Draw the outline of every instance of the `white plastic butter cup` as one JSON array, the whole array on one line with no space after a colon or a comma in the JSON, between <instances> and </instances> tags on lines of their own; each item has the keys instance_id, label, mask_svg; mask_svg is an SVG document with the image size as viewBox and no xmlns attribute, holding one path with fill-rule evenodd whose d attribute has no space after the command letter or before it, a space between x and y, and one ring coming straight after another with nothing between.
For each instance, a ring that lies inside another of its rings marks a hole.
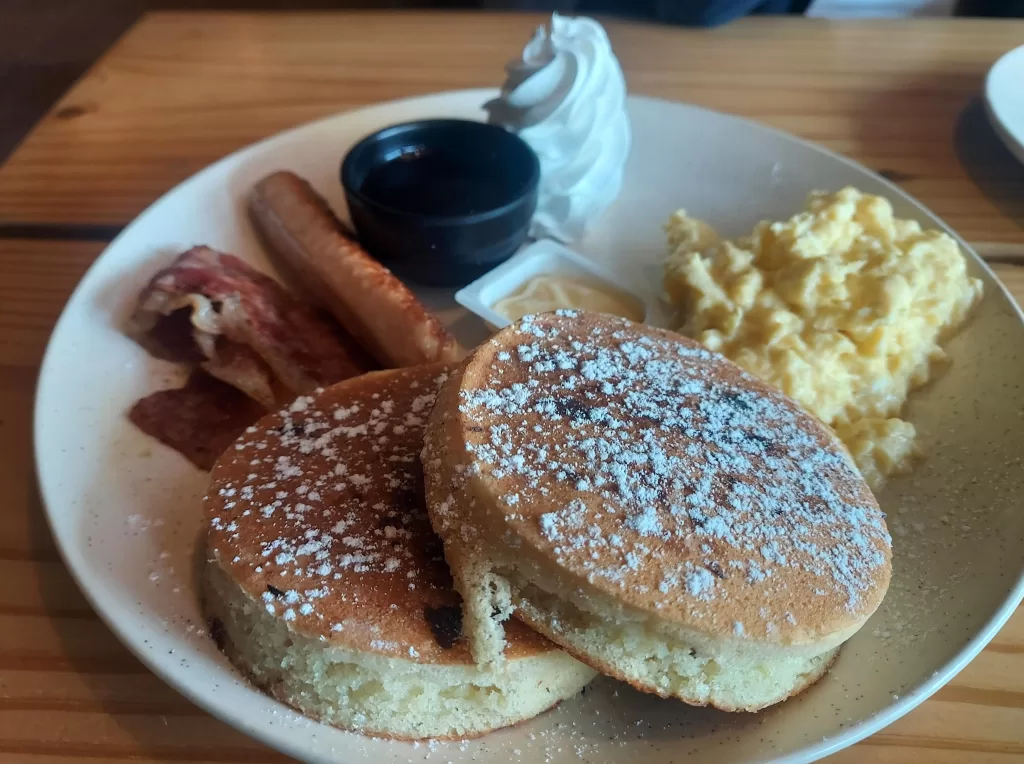
<instances>
[{"instance_id":1,"label":"white plastic butter cup","mask_svg":"<svg viewBox=\"0 0 1024 764\"><path fill-rule=\"evenodd\" d=\"M457 302L495 328L501 328L511 323L509 319L494 310L493 306L517 290L530 279L543 275L557 275L583 278L604 284L610 288L634 299L643 306L645 322L651 313L651 308L642 297L616 283L615 277L588 258L552 240L543 239L526 246L502 264L458 291L454 296Z\"/></svg>"}]
</instances>

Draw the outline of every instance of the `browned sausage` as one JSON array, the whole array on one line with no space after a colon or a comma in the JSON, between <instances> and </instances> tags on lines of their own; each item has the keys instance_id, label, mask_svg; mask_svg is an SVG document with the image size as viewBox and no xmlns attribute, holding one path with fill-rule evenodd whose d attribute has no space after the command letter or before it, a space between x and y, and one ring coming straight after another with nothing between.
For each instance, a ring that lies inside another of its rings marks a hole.
<instances>
[{"instance_id":1,"label":"browned sausage","mask_svg":"<svg viewBox=\"0 0 1024 764\"><path fill-rule=\"evenodd\" d=\"M439 361L456 361L462 352L457 343L440 322L392 272L370 256L347 235L327 204L306 181L291 172L277 172L257 182L250 199L250 213L257 227L270 246L281 256L310 293L332 312L342 325L385 367L404 367Z\"/></svg>"}]
</instances>

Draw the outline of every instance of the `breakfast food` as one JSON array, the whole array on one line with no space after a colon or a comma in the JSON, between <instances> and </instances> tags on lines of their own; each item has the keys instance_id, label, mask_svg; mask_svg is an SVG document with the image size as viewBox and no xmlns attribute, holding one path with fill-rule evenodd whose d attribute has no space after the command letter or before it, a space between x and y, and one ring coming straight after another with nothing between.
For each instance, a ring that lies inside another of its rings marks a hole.
<instances>
[{"instance_id":1,"label":"breakfast food","mask_svg":"<svg viewBox=\"0 0 1024 764\"><path fill-rule=\"evenodd\" d=\"M627 293L591 278L552 273L535 276L527 281L517 289L494 304L493 310L508 319L517 320L526 315L545 312L563 308L587 310L615 315L639 322L645 319L645 307L642 302Z\"/></svg>"},{"instance_id":2,"label":"breakfast food","mask_svg":"<svg viewBox=\"0 0 1024 764\"><path fill-rule=\"evenodd\" d=\"M157 391L135 403L127 416L143 432L182 454L200 469L209 470L222 450L269 409L322 386L354 376L374 367L374 362L334 320L293 296L272 278L260 273L235 256L198 246L179 255L172 264L158 272L141 292L128 323L128 332L156 357L190 366L192 371L184 387Z\"/></svg>"},{"instance_id":3,"label":"breakfast food","mask_svg":"<svg viewBox=\"0 0 1024 764\"><path fill-rule=\"evenodd\" d=\"M569 242L579 238L587 227L619 194L632 141L626 103L626 82L604 28L592 18L567 18L554 14L548 27L540 27L524 49L521 58L507 65L507 79L498 98L485 104L490 121L516 133L533 148L541 164L541 177L537 208L529 233L536 238L550 237Z\"/></svg>"},{"instance_id":4,"label":"breakfast food","mask_svg":"<svg viewBox=\"0 0 1024 764\"><path fill-rule=\"evenodd\" d=\"M982 295L981 281L967 274L966 261L956 242L946 233L923 229L914 221L896 218L888 200L847 188L833 194L813 192L806 209L784 222L760 222L749 236L725 242L705 223L678 211L667 224L671 254L666 264L665 287L682 318L681 331L785 392L833 428L847 446L870 485L877 489L886 476L908 469L914 450L915 427L898 417L910 391L926 383L945 356L938 342L959 326Z\"/></svg>"},{"instance_id":5,"label":"breakfast food","mask_svg":"<svg viewBox=\"0 0 1024 764\"><path fill-rule=\"evenodd\" d=\"M504 329L474 351L441 388L426 434L423 459L428 511L465 604L464 631L481 666L500 665L508 633L502 623L512 614L585 662L644 691L728 710L757 710L798 692L824 674L841 644L857 631L880 604L891 575L890 537L874 498L832 432L789 399L720 356L674 333L599 314L560 311L527 318Z\"/></svg>"},{"instance_id":6,"label":"breakfast food","mask_svg":"<svg viewBox=\"0 0 1024 764\"><path fill-rule=\"evenodd\" d=\"M426 417L449 367L436 365L376 372L338 384L316 395L299 397L288 409L262 419L226 451L213 470L205 503L208 523L203 588L210 630L230 659L260 687L309 716L337 726L377 736L403 738L473 736L531 717L579 691L595 673L526 627L510 628L504 654L509 671L476 666L460 633L461 610L438 539L432 533L425 511L419 454Z\"/></svg>"},{"instance_id":7,"label":"breakfast food","mask_svg":"<svg viewBox=\"0 0 1024 764\"><path fill-rule=\"evenodd\" d=\"M336 317L383 366L390 368L457 359L461 352L456 342L436 317L429 312L409 289L385 267L371 257L347 235L325 201L303 180L290 172L277 172L261 180L253 190L250 200L251 217L265 239L295 273L309 292Z\"/></svg>"},{"instance_id":8,"label":"breakfast food","mask_svg":"<svg viewBox=\"0 0 1024 764\"><path fill-rule=\"evenodd\" d=\"M373 363L348 334L329 319L287 292L278 282L259 272L235 256L198 246L178 256L171 265L157 273L140 294L128 329L153 355L168 360L197 365L210 375L232 385L268 409L320 386L343 380L373 368Z\"/></svg>"},{"instance_id":9,"label":"breakfast food","mask_svg":"<svg viewBox=\"0 0 1024 764\"><path fill-rule=\"evenodd\" d=\"M144 432L181 453L201 469L210 469L219 452L264 412L313 390L360 374L379 365L406 366L453 359L461 353L455 340L402 283L349 239L325 203L304 181L289 173L275 173L257 184L251 199L251 214L268 240L296 271L313 294L340 319L342 327L326 314L294 296L273 279L253 269L237 257L205 247L189 249L152 279L139 296L127 329L151 354L195 369L185 387L157 392L136 403L128 417Z\"/></svg>"},{"instance_id":10,"label":"breakfast food","mask_svg":"<svg viewBox=\"0 0 1024 764\"><path fill-rule=\"evenodd\" d=\"M191 375L183 387L157 391L136 402L128 413L129 420L143 432L184 456L201 470L209 471L218 457L245 429L267 412L263 406L234 387L197 369Z\"/></svg>"}]
</instances>

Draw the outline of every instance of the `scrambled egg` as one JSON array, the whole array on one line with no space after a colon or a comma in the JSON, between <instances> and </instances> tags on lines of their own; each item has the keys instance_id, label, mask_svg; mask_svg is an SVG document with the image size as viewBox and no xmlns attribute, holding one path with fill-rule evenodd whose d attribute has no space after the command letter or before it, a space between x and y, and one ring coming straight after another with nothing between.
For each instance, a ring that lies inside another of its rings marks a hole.
<instances>
[{"instance_id":1,"label":"scrambled egg","mask_svg":"<svg viewBox=\"0 0 1024 764\"><path fill-rule=\"evenodd\" d=\"M665 287L683 322L680 330L784 391L832 427L850 451L870 486L878 489L886 476L908 470L914 451L915 427L897 417L910 391L928 382L936 364L946 359L938 341L958 326L982 294L982 282L967 275L965 259L952 237L934 230L923 231L917 222L895 218L888 200L849 187L834 194L811 193L806 209L784 222L761 221L749 236L725 242L707 224L677 211L666 226L671 253L666 264Z\"/></svg>"}]
</instances>

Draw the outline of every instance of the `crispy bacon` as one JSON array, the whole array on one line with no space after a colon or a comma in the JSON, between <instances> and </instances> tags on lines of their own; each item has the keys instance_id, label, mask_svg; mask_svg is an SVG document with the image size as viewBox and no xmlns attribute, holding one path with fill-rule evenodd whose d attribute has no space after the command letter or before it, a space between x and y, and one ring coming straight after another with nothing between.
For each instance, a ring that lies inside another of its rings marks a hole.
<instances>
[{"instance_id":1,"label":"crispy bacon","mask_svg":"<svg viewBox=\"0 0 1024 764\"><path fill-rule=\"evenodd\" d=\"M209 470L223 451L250 425L257 421L266 411L261 405L234 387L201 371L195 371L184 387L156 392L138 401L129 412L129 418L139 429L180 453L201 469Z\"/></svg>"},{"instance_id":2,"label":"crispy bacon","mask_svg":"<svg viewBox=\"0 0 1024 764\"><path fill-rule=\"evenodd\" d=\"M294 297L273 279L253 269L237 257L198 246L180 255L170 266L159 272L142 292L129 324L132 332L147 349L159 358L198 365L211 375L235 387L268 409L316 388L355 376L375 367L372 360L344 330L324 314Z\"/></svg>"},{"instance_id":3,"label":"crispy bacon","mask_svg":"<svg viewBox=\"0 0 1024 764\"><path fill-rule=\"evenodd\" d=\"M129 412L129 419L144 432L179 452L202 469L209 470L223 450L260 416L300 395L375 368L373 361L331 317L298 300L273 279L252 268L236 257L198 246L180 255L171 265L158 273L142 292L129 323L129 331L155 356L196 368L185 387L156 392L137 402Z\"/></svg>"}]
</instances>

